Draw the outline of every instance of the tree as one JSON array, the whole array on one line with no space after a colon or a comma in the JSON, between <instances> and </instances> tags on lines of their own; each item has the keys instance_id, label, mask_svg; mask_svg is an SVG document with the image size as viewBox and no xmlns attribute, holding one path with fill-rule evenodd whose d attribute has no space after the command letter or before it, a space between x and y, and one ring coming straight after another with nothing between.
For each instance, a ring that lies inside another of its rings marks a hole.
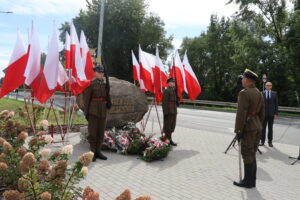
<instances>
[{"instance_id":1,"label":"tree","mask_svg":"<svg viewBox=\"0 0 300 200\"><path fill-rule=\"evenodd\" d=\"M131 49L138 53L138 45L140 44L143 49L154 54L156 45L159 45L160 53L164 59L167 57L167 51L172 48L172 36L167 38L164 28L164 24L160 18L153 14L148 14L146 9L148 5L142 0L109 0L105 5L104 29L103 34L103 52L104 58L108 66L110 76L115 76L115 77L127 80L132 80L131 59ZM99 15L100 5L98 0L87 0L87 11L80 11L79 15L74 18L73 22L77 30L83 30L87 37L87 41L90 48L97 48L98 36ZM64 42L65 31L69 30L69 23L65 22L61 27L60 39Z\"/></svg>"}]
</instances>

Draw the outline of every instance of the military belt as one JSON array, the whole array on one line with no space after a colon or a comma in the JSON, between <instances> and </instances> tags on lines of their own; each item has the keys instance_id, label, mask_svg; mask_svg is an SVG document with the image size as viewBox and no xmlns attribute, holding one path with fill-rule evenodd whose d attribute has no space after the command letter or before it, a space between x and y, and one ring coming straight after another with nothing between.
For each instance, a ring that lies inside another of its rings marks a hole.
<instances>
[{"instance_id":1,"label":"military belt","mask_svg":"<svg viewBox=\"0 0 300 200\"><path fill-rule=\"evenodd\" d=\"M249 113L251 114L247 114L246 117L254 117L258 115L255 113L253 114Z\"/></svg>"},{"instance_id":2,"label":"military belt","mask_svg":"<svg viewBox=\"0 0 300 200\"><path fill-rule=\"evenodd\" d=\"M105 98L92 98L93 101L107 101L107 99Z\"/></svg>"}]
</instances>

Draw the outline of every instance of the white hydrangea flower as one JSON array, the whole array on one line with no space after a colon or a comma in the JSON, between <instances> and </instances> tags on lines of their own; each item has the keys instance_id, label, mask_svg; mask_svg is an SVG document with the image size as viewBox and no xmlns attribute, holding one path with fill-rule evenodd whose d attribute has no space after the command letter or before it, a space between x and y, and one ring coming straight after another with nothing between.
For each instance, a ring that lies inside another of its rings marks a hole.
<instances>
[{"instance_id":1,"label":"white hydrangea flower","mask_svg":"<svg viewBox=\"0 0 300 200\"><path fill-rule=\"evenodd\" d=\"M47 159L49 156L51 152L51 149L45 148L46 149L42 149L40 153L42 157L42 158Z\"/></svg>"},{"instance_id":2,"label":"white hydrangea flower","mask_svg":"<svg viewBox=\"0 0 300 200\"><path fill-rule=\"evenodd\" d=\"M53 141L53 138L50 136L49 135L45 136L45 141L48 145L49 144Z\"/></svg>"},{"instance_id":3,"label":"white hydrangea flower","mask_svg":"<svg viewBox=\"0 0 300 200\"><path fill-rule=\"evenodd\" d=\"M9 117L13 118L15 114L13 111L10 111L8 114Z\"/></svg>"},{"instance_id":4,"label":"white hydrangea flower","mask_svg":"<svg viewBox=\"0 0 300 200\"><path fill-rule=\"evenodd\" d=\"M48 124L49 126L48 120L43 120L41 121L40 121L39 125L41 125L39 126L43 128L43 130L47 130L48 128Z\"/></svg>"},{"instance_id":5,"label":"white hydrangea flower","mask_svg":"<svg viewBox=\"0 0 300 200\"><path fill-rule=\"evenodd\" d=\"M81 175L86 176L88 172L88 167L82 167L82 170L81 168L80 174L83 174Z\"/></svg>"},{"instance_id":6,"label":"white hydrangea flower","mask_svg":"<svg viewBox=\"0 0 300 200\"><path fill-rule=\"evenodd\" d=\"M68 145L64 146L64 148L62 149L62 153L69 155L71 155L73 152L73 145Z\"/></svg>"}]
</instances>

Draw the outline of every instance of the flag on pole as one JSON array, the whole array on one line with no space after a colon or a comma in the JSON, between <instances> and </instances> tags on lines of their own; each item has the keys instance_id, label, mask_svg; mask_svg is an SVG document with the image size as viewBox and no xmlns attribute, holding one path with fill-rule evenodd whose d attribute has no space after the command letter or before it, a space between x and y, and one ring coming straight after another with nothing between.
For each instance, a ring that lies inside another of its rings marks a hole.
<instances>
[{"instance_id":1,"label":"flag on pole","mask_svg":"<svg viewBox=\"0 0 300 200\"><path fill-rule=\"evenodd\" d=\"M156 49L155 66L153 70L154 74L154 93L157 104L158 103L162 101L162 81L161 76L160 63L161 65L160 61L158 48L156 48Z\"/></svg>"},{"instance_id":2,"label":"flag on pole","mask_svg":"<svg viewBox=\"0 0 300 200\"><path fill-rule=\"evenodd\" d=\"M71 45L71 49L70 47L71 52L70 57L70 67L72 71L71 76L70 86L71 92L75 95L77 95L83 92L85 88L89 86L90 85L90 81L86 79L83 63L80 51L80 47L78 38L75 27L73 23L71 23L70 31Z\"/></svg>"},{"instance_id":3,"label":"flag on pole","mask_svg":"<svg viewBox=\"0 0 300 200\"><path fill-rule=\"evenodd\" d=\"M17 37L15 45L9 62L8 66L5 71L5 75L0 93L0 98L11 92L23 84L25 80L24 74L27 62L28 56L19 31L17 33Z\"/></svg>"},{"instance_id":4,"label":"flag on pole","mask_svg":"<svg viewBox=\"0 0 300 200\"><path fill-rule=\"evenodd\" d=\"M94 67L90 51L88 46L87 43L85 35L83 31L81 31L80 40L80 45L82 56L83 65L86 77L88 80L92 80L94 76L94 74L93 67Z\"/></svg>"},{"instance_id":5,"label":"flag on pole","mask_svg":"<svg viewBox=\"0 0 300 200\"><path fill-rule=\"evenodd\" d=\"M140 77L140 65L137 60L132 50L132 55L133 71L133 79L138 82L139 82L139 87L142 91L146 92L148 90L145 87L144 82Z\"/></svg>"},{"instance_id":6,"label":"flag on pole","mask_svg":"<svg viewBox=\"0 0 300 200\"><path fill-rule=\"evenodd\" d=\"M133 71L133 80L136 81L140 82L140 67L138 62L133 52L134 51L131 51L132 55L132 59Z\"/></svg>"},{"instance_id":7,"label":"flag on pole","mask_svg":"<svg viewBox=\"0 0 300 200\"><path fill-rule=\"evenodd\" d=\"M65 43L65 65L66 69L70 69L71 68L70 64L71 60L69 59L71 59L70 44L70 36L68 32L66 30Z\"/></svg>"},{"instance_id":8,"label":"flag on pole","mask_svg":"<svg viewBox=\"0 0 300 200\"><path fill-rule=\"evenodd\" d=\"M28 59L24 75L25 77L25 84L29 86L32 90L34 96L37 91L38 91L39 85L40 77L42 70L40 60L41 59L40 46L38 35L35 29L34 23L32 23L32 28L30 37L30 41L28 49Z\"/></svg>"},{"instance_id":9,"label":"flag on pole","mask_svg":"<svg viewBox=\"0 0 300 200\"><path fill-rule=\"evenodd\" d=\"M56 90L58 90L62 92L66 92L65 91L62 86L68 81L68 76L66 72L61 63L60 61L59 63L59 67L58 71L57 84Z\"/></svg>"},{"instance_id":10,"label":"flag on pole","mask_svg":"<svg viewBox=\"0 0 300 200\"><path fill-rule=\"evenodd\" d=\"M142 51L141 47L139 45L139 55L140 73L140 79L143 80L143 83L145 87L148 91L153 93L154 92L153 81L154 80L153 75L153 71L151 65L146 57L146 53ZM155 60L153 61L155 62ZM154 64L155 67L155 63Z\"/></svg>"},{"instance_id":11,"label":"flag on pole","mask_svg":"<svg viewBox=\"0 0 300 200\"><path fill-rule=\"evenodd\" d=\"M186 86L186 81L184 69L180 58L177 50L175 53L174 62L172 62L172 66L173 65L170 72L170 76L176 79L177 83L178 96L181 100L183 98L182 95L182 94L184 90L187 94L188 92Z\"/></svg>"},{"instance_id":12,"label":"flag on pole","mask_svg":"<svg viewBox=\"0 0 300 200\"><path fill-rule=\"evenodd\" d=\"M49 43L48 52L46 59L45 64L40 83L39 88L35 95L36 98L42 103L46 102L54 93L56 90L58 78L59 64L59 49L58 40L56 32L56 28L54 24L52 35Z\"/></svg>"},{"instance_id":13,"label":"flag on pole","mask_svg":"<svg viewBox=\"0 0 300 200\"><path fill-rule=\"evenodd\" d=\"M201 87L193 70L188 60L187 56L187 52L186 51L184 57L183 61L183 65L186 78L186 85L188 92L188 96L192 101L196 99L201 92Z\"/></svg>"}]
</instances>

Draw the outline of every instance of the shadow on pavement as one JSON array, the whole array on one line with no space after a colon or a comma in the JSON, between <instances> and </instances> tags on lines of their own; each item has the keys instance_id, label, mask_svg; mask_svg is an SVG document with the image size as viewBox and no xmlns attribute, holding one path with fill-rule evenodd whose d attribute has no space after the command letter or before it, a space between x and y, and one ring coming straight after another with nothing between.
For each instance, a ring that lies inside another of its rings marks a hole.
<instances>
[{"instance_id":1,"label":"shadow on pavement","mask_svg":"<svg viewBox=\"0 0 300 200\"><path fill-rule=\"evenodd\" d=\"M263 163L267 162L267 159L272 159L282 161L284 163L289 165L291 162L291 161L288 157L290 156L282 152L278 149L276 148L275 144L273 148L267 146L261 147L260 148L262 151L263 149L263 154L258 156L257 154L257 159L259 162L263 162Z\"/></svg>"},{"instance_id":2,"label":"shadow on pavement","mask_svg":"<svg viewBox=\"0 0 300 200\"><path fill-rule=\"evenodd\" d=\"M195 156L195 155L199 154L199 151L189 150L176 150L176 148L172 148L174 149L169 153L168 157L164 159L161 161L156 161L149 163L147 163L148 166L153 167L159 168L161 170L169 169L171 167L175 166L177 163Z\"/></svg>"},{"instance_id":3,"label":"shadow on pavement","mask_svg":"<svg viewBox=\"0 0 300 200\"><path fill-rule=\"evenodd\" d=\"M253 189L245 189L247 197L246 199L249 200L264 200L266 199L262 197L259 191L255 188Z\"/></svg>"}]
</instances>

